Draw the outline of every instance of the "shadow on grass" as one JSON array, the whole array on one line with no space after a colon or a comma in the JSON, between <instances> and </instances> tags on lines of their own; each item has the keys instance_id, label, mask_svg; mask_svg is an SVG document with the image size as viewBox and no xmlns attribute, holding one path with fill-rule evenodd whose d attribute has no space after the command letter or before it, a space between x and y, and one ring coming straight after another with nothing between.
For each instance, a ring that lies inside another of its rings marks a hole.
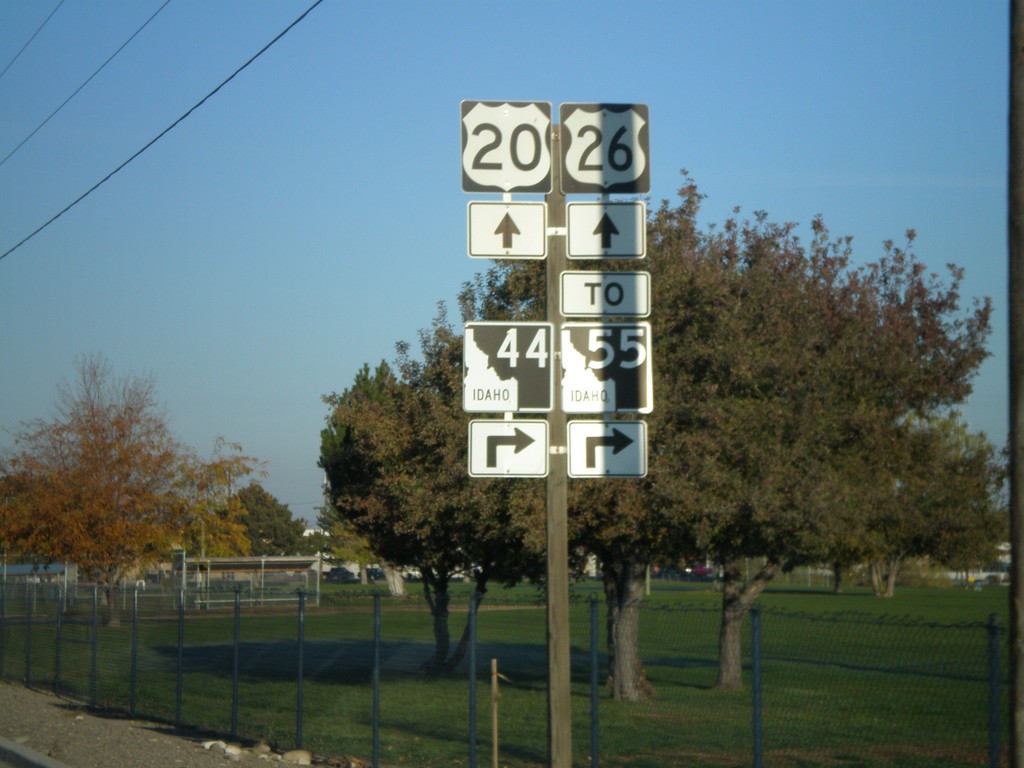
<instances>
[{"instance_id":1,"label":"shadow on grass","mask_svg":"<svg viewBox=\"0 0 1024 768\"><path fill-rule=\"evenodd\" d=\"M364 686L371 682L374 662L374 647L372 641L341 639L306 641L303 647L302 663L304 679L324 683ZM548 676L546 647L534 644L510 643L483 643L477 646L477 668L481 680L490 675L490 659L498 659L501 673L513 687L546 690ZM295 640L273 641L242 641L238 647L238 672L240 679L251 682L293 681L298 677L299 647ZM451 673L428 673L423 670L434 651L434 643L425 641L382 642L380 649L380 667L382 680L406 677L420 677L426 680L465 680L468 673L468 657ZM232 643L189 644L182 649L184 674L206 674L230 680L234 669L235 649ZM590 680L590 651L573 650L571 663L574 684L587 685ZM175 645L163 644L151 649L161 660L166 671L173 671L177 662L178 649Z\"/></svg>"}]
</instances>

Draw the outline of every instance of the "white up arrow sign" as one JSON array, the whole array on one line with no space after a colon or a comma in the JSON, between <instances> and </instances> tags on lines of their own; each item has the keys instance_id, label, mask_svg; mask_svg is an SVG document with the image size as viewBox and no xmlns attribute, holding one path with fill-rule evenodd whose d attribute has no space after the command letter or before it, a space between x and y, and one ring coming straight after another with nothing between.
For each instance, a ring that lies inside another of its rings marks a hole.
<instances>
[{"instance_id":1,"label":"white up arrow sign","mask_svg":"<svg viewBox=\"0 0 1024 768\"><path fill-rule=\"evenodd\" d=\"M543 259L546 254L546 207L543 203L525 202L477 202L468 203L468 255L475 258L525 259Z\"/></svg>"},{"instance_id":2,"label":"white up arrow sign","mask_svg":"<svg viewBox=\"0 0 1024 768\"><path fill-rule=\"evenodd\" d=\"M601 202L597 203L568 203L567 208L567 255L571 259L629 258L643 258L646 253L646 217L644 202L614 203Z\"/></svg>"}]
</instances>

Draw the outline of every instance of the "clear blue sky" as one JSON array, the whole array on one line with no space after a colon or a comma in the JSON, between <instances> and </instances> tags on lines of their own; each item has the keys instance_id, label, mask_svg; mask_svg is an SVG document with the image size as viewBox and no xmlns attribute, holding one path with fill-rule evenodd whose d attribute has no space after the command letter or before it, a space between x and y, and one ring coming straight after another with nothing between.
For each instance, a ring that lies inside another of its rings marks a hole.
<instances>
[{"instance_id":1,"label":"clear blue sky","mask_svg":"<svg viewBox=\"0 0 1024 768\"><path fill-rule=\"evenodd\" d=\"M992 296L996 312L990 352L965 412L971 425L1002 445L1007 431L1006 152L1008 3L1003 0L805 0L751 3L677 0L657 2L326 2L169 134L51 226L0 262L0 445L27 419L51 416L59 381L72 379L76 357L99 352L121 373L152 375L175 434L205 455L220 434L269 463L264 485L299 517L314 519L320 501L319 434L326 411L320 396L347 388L361 364L393 359L395 341L412 341L464 282L488 265L466 256L466 205L474 197L461 191L459 105L463 99L550 101L561 102L639 102L649 105L653 204L673 196L685 167L707 196L701 221L722 222L735 206L806 226L820 212L834 235L853 235L857 262L877 260L884 242L916 228L918 256L939 272L951 261L966 268L965 297ZM297 18L313 0L172 0L145 29L55 116L0 167L0 252L6 251L144 146ZM0 79L0 158L19 144L154 13L164 0L67 0ZM59 0L0 0L0 68L8 65Z\"/></svg>"}]
</instances>

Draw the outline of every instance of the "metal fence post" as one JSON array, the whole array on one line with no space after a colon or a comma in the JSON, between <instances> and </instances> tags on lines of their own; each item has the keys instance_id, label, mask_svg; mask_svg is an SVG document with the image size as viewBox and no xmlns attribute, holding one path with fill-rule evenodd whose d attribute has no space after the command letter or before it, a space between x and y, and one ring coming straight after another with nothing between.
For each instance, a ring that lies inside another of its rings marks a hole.
<instances>
[{"instance_id":1,"label":"metal fence post","mask_svg":"<svg viewBox=\"0 0 1024 768\"><path fill-rule=\"evenodd\" d=\"M233 739L237 737L238 725L239 683L240 635L241 585L236 585L234 596L233 654L232 676L231 721L231 728L230 735Z\"/></svg>"},{"instance_id":2,"label":"metal fence post","mask_svg":"<svg viewBox=\"0 0 1024 768\"><path fill-rule=\"evenodd\" d=\"M91 706L95 707L97 702L97 684L99 621L99 590L98 585L93 585L93 591L91 633L90 688L90 702ZM116 606L108 606L111 611L116 610Z\"/></svg>"},{"instance_id":3,"label":"metal fence post","mask_svg":"<svg viewBox=\"0 0 1024 768\"><path fill-rule=\"evenodd\" d=\"M5 576L0 583L0 680L5 678L5 642L7 624L6 619L6 606L7 584Z\"/></svg>"},{"instance_id":4,"label":"metal fence post","mask_svg":"<svg viewBox=\"0 0 1024 768\"><path fill-rule=\"evenodd\" d=\"M599 768L599 736L598 721L599 699L599 677L598 628L598 601L596 595L592 595L590 602L590 635L591 657L591 768Z\"/></svg>"},{"instance_id":5,"label":"metal fence post","mask_svg":"<svg viewBox=\"0 0 1024 768\"><path fill-rule=\"evenodd\" d=\"M184 637L185 609L185 592L184 587L179 594L178 617L177 653L176 674L176 693L175 716L175 727L180 728L182 724L183 673Z\"/></svg>"},{"instance_id":6,"label":"metal fence post","mask_svg":"<svg viewBox=\"0 0 1024 768\"><path fill-rule=\"evenodd\" d=\"M130 699L129 712L130 716L134 718L136 711L137 677L138 667L138 640L139 618L139 589L136 585L133 594L131 636L130 679Z\"/></svg>"},{"instance_id":7,"label":"metal fence post","mask_svg":"<svg viewBox=\"0 0 1024 768\"><path fill-rule=\"evenodd\" d=\"M25 623L26 628L25 649L25 687L31 687L31 646L32 624L32 607L29 592L30 585L26 579L25 588L25 614L26 618Z\"/></svg>"},{"instance_id":8,"label":"metal fence post","mask_svg":"<svg viewBox=\"0 0 1024 768\"><path fill-rule=\"evenodd\" d=\"M1001 682L1000 665L1000 638L1001 630L996 613L992 613L989 618L988 627L989 685L989 768L1000 768L1001 719L1000 704L1000 686Z\"/></svg>"},{"instance_id":9,"label":"metal fence post","mask_svg":"<svg viewBox=\"0 0 1024 768\"><path fill-rule=\"evenodd\" d=\"M303 740L302 728L303 702L303 676L304 648L304 618L306 593L300 590L298 608L298 623L297 698L296 733L296 747L301 749Z\"/></svg>"},{"instance_id":10,"label":"metal fence post","mask_svg":"<svg viewBox=\"0 0 1024 768\"><path fill-rule=\"evenodd\" d=\"M761 615L759 607L755 606L751 608L752 656L752 667L753 753L753 768L762 768L763 750L762 736L761 677Z\"/></svg>"},{"instance_id":11,"label":"metal fence post","mask_svg":"<svg viewBox=\"0 0 1024 768\"><path fill-rule=\"evenodd\" d=\"M373 594L373 644L374 650L372 676L373 699L372 704L372 762L373 768L379 768L379 731L380 697L381 635L381 605L379 592Z\"/></svg>"},{"instance_id":12,"label":"metal fence post","mask_svg":"<svg viewBox=\"0 0 1024 768\"><path fill-rule=\"evenodd\" d=\"M62 668L62 652L63 630L62 613L59 604L56 613L55 646L54 692L59 695L61 690Z\"/></svg>"},{"instance_id":13,"label":"metal fence post","mask_svg":"<svg viewBox=\"0 0 1024 768\"><path fill-rule=\"evenodd\" d=\"M471 591L469 607L469 628L470 632L469 649L469 768L476 768L477 762L477 719L476 712L477 706L476 685L476 606L475 593Z\"/></svg>"}]
</instances>

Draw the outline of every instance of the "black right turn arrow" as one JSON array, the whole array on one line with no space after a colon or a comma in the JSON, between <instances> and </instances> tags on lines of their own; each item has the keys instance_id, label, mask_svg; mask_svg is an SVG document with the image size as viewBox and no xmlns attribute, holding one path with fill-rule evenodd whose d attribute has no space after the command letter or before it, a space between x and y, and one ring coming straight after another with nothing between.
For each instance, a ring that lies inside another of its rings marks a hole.
<instances>
[{"instance_id":1,"label":"black right turn arrow","mask_svg":"<svg viewBox=\"0 0 1024 768\"><path fill-rule=\"evenodd\" d=\"M634 442L631 438L616 428L612 428L612 436L605 435L586 438L586 464L587 468L596 468L596 453L599 448L606 448L611 447L613 450L613 455L619 453Z\"/></svg>"},{"instance_id":2,"label":"black right turn arrow","mask_svg":"<svg viewBox=\"0 0 1024 768\"><path fill-rule=\"evenodd\" d=\"M514 435L502 436L504 435L491 435L487 437L487 449L486 466L490 468L497 468L497 449L502 446L512 446L515 448L514 453L518 454L527 447L535 442L535 439L517 427Z\"/></svg>"}]
</instances>

